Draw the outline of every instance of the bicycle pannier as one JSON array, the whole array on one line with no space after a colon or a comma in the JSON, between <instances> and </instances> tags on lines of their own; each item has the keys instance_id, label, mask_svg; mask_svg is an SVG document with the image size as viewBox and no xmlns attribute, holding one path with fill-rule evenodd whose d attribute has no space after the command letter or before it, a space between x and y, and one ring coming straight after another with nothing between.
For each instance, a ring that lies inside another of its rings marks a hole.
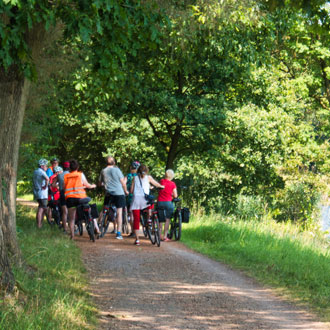
<instances>
[{"instance_id":1,"label":"bicycle pannier","mask_svg":"<svg viewBox=\"0 0 330 330\"><path fill-rule=\"evenodd\" d=\"M77 214L77 218L79 219L83 219L84 218L83 209L83 205L78 205L76 209Z\"/></svg>"},{"instance_id":2,"label":"bicycle pannier","mask_svg":"<svg viewBox=\"0 0 330 330\"><path fill-rule=\"evenodd\" d=\"M155 197L154 195L150 195L145 193L145 195L144 195L147 202L147 204L152 204L155 198Z\"/></svg>"},{"instance_id":3,"label":"bicycle pannier","mask_svg":"<svg viewBox=\"0 0 330 330\"><path fill-rule=\"evenodd\" d=\"M181 210L182 222L185 223L189 223L190 216L190 212L189 208L184 208Z\"/></svg>"},{"instance_id":4,"label":"bicycle pannier","mask_svg":"<svg viewBox=\"0 0 330 330\"><path fill-rule=\"evenodd\" d=\"M99 216L99 214L97 209L97 205L94 203L95 204L90 204L91 210L91 214L93 219L98 218Z\"/></svg>"}]
</instances>

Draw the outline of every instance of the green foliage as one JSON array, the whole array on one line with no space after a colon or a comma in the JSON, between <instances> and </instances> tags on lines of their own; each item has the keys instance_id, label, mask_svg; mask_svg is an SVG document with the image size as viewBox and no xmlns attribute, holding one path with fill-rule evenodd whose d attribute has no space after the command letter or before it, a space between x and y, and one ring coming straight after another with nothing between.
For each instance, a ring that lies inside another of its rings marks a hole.
<instances>
[{"instance_id":1,"label":"green foliage","mask_svg":"<svg viewBox=\"0 0 330 330\"><path fill-rule=\"evenodd\" d=\"M301 224L302 228L307 229L313 224L313 217L316 206L318 206L320 199L320 190L317 185L317 181L314 181L314 176L310 176L312 178L294 182L288 182L288 183L284 190L278 191L274 200L273 211L274 218L281 221L285 221L289 220Z\"/></svg>"},{"instance_id":2,"label":"green foliage","mask_svg":"<svg viewBox=\"0 0 330 330\"><path fill-rule=\"evenodd\" d=\"M96 324L95 314L96 310L87 291L87 281L82 263L79 249L56 229L52 229L44 223L44 227L40 230L36 230L35 219L35 209L29 212L29 208L18 207L17 228L19 243L27 266L14 270L16 281L16 291L14 295L5 297L1 302L0 315L0 328L6 329L89 329Z\"/></svg>"}]
</instances>

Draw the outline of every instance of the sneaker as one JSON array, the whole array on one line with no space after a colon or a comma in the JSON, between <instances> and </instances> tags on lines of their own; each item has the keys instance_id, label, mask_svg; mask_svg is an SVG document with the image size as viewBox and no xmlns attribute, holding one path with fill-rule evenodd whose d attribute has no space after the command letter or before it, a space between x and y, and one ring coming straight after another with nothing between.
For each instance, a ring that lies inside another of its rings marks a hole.
<instances>
[{"instance_id":1,"label":"sneaker","mask_svg":"<svg viewBox=\"0 0 330 330\"><path fill-rule=\"evenodd\" d=\"M118 231L114 230L109 233L113 234L117 234L117 232Z\"/></svg>"},{"instance_id":2,"label":"sneaker","mask_svg":"<svg viewBox=\"0 0 330 330\"><path fill-rule=\"evenodd\" d=\"M135 237L135 233L131 232L133 233L130 233L128 237Z\"/></svg>"},{"instance_id":3,"label":"sneaker","mask_svg":"<svg viewBox=\"0 0 330 330\"><path fill-rule=\"evenodd\" d=\"M117 234L116 237L116 239L118 239L122 240L123 238L121 234Z\"/></svg>"},{"instance_id":4,"label":"sneaker","mask_svg":"<svg viewBox=\"0 0 330 330\"><path fill-rule=\"evenodd\" d=\"M134 244L138 246L140 245L140 244L139 240L136 240Z\"/></svg>"}]
</instances>

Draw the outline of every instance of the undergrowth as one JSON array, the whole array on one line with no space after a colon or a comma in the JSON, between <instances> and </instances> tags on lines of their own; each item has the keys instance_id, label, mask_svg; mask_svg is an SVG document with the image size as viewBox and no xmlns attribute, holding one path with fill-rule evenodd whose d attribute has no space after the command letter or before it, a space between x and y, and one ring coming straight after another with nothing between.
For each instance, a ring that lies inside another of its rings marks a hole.
<instances>
[{"instance_id":1,"label":"undergrowth","mask_svg":"<svg viewBox=\"0 0 330 330\"><path fill-rule=\"evenodd\" d=\"M25 266L14 269L16 284L14 293L1 298L0 309L0 329L76 329L90 329L95 328L97 312L87 292L87 283L86 272L81 260L80 251L68 237L56 228L50 228L45 221L42 229L37 230L35 222L35 210L26 207L18 206L17 213L17 230L19 243L25 262Z\"/></svg>"}]
</instances>

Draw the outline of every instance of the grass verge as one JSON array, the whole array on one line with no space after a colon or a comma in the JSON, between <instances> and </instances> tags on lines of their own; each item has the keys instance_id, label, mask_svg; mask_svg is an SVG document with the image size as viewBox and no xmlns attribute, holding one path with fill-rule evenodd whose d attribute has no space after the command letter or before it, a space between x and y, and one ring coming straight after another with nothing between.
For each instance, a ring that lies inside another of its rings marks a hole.
<instances>
[{"instance_id":1,"label":"grass verge","mask_svg":"<svg viewBox=\"0 0 330 330\"><path fill-rule=\"evenodd\" d=\"M289 224L277 223L273 221L235 221L231 219L224 219L219 216L203 217L199 220L194 219L189 225L185 225L181 241L191 248L218 260L243 270L263 283L271 285L298 302L315 311L326 321L330 321L330 264L329 243L311 233L301 232L296 226Z\"/></svg>"},{"instance_id":2,"label":"grass verge","mask_svg":"<svg viewBox=\"0 0 330 330\"><path fill-rule=\"evenodd\" d=\"M24 268L13 269L17 283L15 293L5 297L0 302L0 329L76 329L94 329L96 325L96 311L87 292L87 283L86 272L81 260L80 251L65 235L56 228L50 228L45 222L42 229L37 230L35 224L35 210L27 207L17 206L17 229L19 242L21 250L28 267Z\"/></svg>"}]
</instances>

